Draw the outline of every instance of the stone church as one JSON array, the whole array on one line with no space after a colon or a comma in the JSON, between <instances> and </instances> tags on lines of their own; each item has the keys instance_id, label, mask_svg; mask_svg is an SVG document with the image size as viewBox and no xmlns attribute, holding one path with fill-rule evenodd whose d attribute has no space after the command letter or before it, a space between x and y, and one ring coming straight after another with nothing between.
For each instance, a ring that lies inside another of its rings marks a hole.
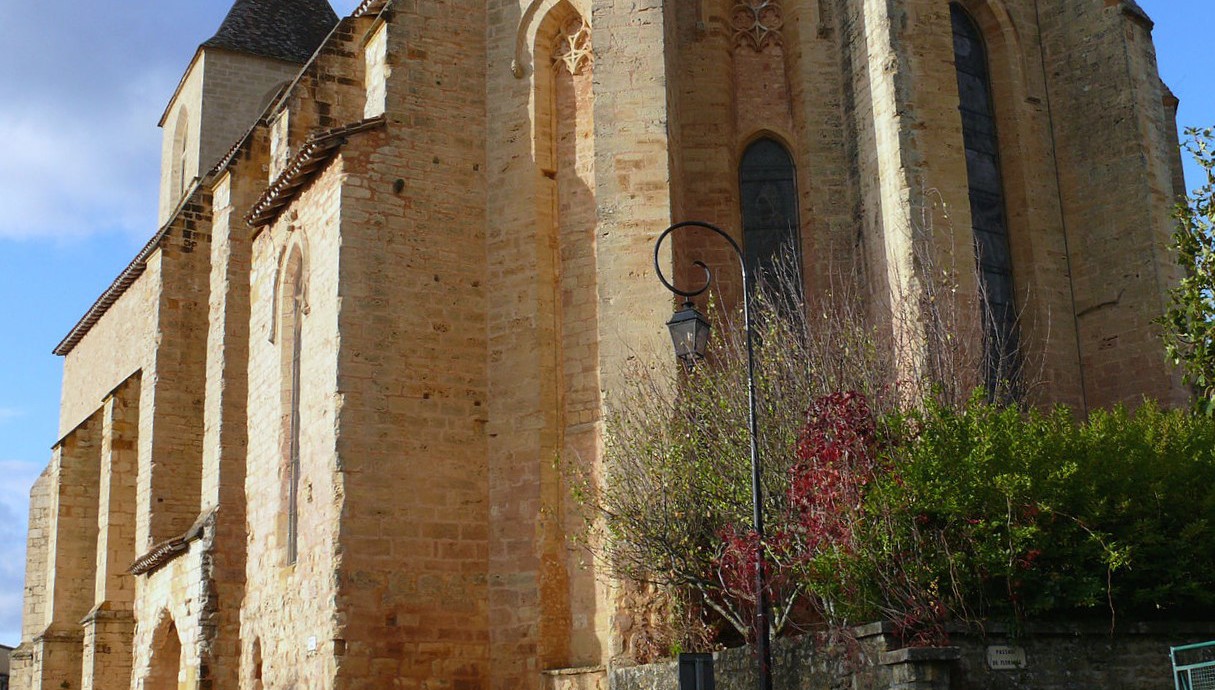
<instances>
[{"instance_id":1,"label":"stone church","mask_svg":"<svg viewBox=\"0 0 1215 690\"><path fill-rule=\"evenodd\" d=\"M1176 101L1158 77L1150 19L1133 0L372 0L340 20L325 0L237 0L219 30L199 47L159 121L164 133L158 231L54 350L65 359L60 438L32 493L22 642L14 657L14 689L481 690L606 687L603 669L628 653L630 622L615 587L585 568L565 540L572 526L554 457L567 452L594 463L602 446L602 411L630 356L663 345L672 299L653 276L653 240L671 223L695 218L734 231L754 266L770 261L775 247L794 246L808 297L823 292L841 272L861 270L874 305L890 304L916 281L917 256L951 253L976 269L961 293L983 296L988 334L1012 334L1038 356L1047 398L1084 409L1149 396L1175 402L1185 393L1166 365L1152 325L1175 273L1167 249L1171 208L1183 186L1175 123ZM659 258L678 274L699 257L718 267L725 295L739 283L725 248L689 240ZM183 41L206 37L200 27L183 27Z\"/></svg>"}]
</instances>

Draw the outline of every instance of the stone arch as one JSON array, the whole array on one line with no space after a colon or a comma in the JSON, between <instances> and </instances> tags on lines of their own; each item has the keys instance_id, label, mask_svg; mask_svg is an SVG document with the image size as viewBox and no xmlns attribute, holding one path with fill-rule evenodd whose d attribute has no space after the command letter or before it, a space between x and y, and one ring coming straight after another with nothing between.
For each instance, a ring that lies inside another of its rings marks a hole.
<instances>
[{"instance_id":1,"label":"stone arch","mask_svg":"<svg viewBox=\"0 0 1215 690\"><path fill-rule=\"evenodd\" d=\"M1024 89L1028 87L1028 59L1024 51L1020 28L1015 21L1002 0L955 0L950 4L956 4L968 14L978 27L986 42L989 62L996 84L1006 80L1009 85L1017 85ZM1025 95L1036 97L1041 94L1027 94Z\"/></svg>"},{"instance_id":2,"label":"stone arch","mask_svg":"<svg viewBox=\"0 0 1215 690\"><path fill-rule=\"evenodd\" d=\"M590 465L598 464L600 415L598 265L596 244L594 80L593 36L588 19L572 1L562 0L541 5L548 10L536 24L533 54L533 147L537 169L536 203L538 306L541 323L539 336L545 416L546 437L541 455L568 457ZM541 470L540 547L544 553L539 578L543 595L539 615L541 663L549 667L595 665L606 657L593 607L598 599L594 573L579 569L575 556L564 547L567 493L560 472L548 463Z\"/></svg>"},{"instance_id":3,"label":"stone arch","mask_svg":"<svg viewBox=\"0 0 1215 690\"><path fill-rule=\"evenodd\" d=\"M163 610L158 617L158 622L153 635L148 672L143 681L142 690L178 690L183 664L183 647L175 621L167 610Z\"/></svg>"},{"instance_id":4,"label":"stone arch","mask_svg":"<svg viewBox=\"0 0 1215 690\"><path fill-rule=\"evenodd\" d=\"M744 251L749 272L757 280L774 280L779 285L797 291L786 296L800 302L802 257L800 198L797 187L797 163L789 145L771 132L760 132L742 149L738 161L740 212ZM782 275L786 260L791 260L799 275ZM792 251L791 258L783 255Z\"/></svg>"},{"instance_id":5,"label":"stone arch","mask_svg":"<svg viewBox=\"0 0 1215 690\"><path fill-rule=\"evenodd\" d=\"M535 57L536 53L534 48L537 40L543 33L540 28L560 4L568 4L582 17L589 22L591 11L589 0L531 0L523 12L516 32L515 51L511 66L512 72L516 78L522 78L527 75L528 47L532 47L531 56Z\"/></svg>"},{"instance_id":6,"label":"stone arch","mask_svg":"<svg viewBox=\"0 0 1215 690\"><path fill-rule=\"evenodd\" d=\"M307 235L302 229L294 229L279 253L273 290L273 298L270 305L271 312L269 342L277 342L282 314L281 303L288 274L288 263L291 258L298 256L301 274L303 279L303 294L304 314L309 313L309 280L310 253Z\"/></svg>"}]
</instances>

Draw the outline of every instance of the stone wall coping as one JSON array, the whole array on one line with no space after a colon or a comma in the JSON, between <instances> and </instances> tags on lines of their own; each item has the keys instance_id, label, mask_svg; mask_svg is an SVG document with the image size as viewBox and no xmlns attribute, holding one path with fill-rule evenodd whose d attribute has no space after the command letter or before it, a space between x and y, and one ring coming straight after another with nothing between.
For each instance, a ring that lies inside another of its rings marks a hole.
<instances>
[{"instance_id":1,"label":"stone wall coping","mask_svg":"<svg viewBox=\"0 0 1215 690\"><path fill-rule=\"evenodd\" d=\"M917 663L939 661L954 661L961 658L961 648L953 646L949 647L910 647L882 653L879 660L882 665L892 665L906 663Z\"/></svg>"},{"instance_id":2,"label":"stone wall coping","mask_svg":"<svg viewBox=\"0 0 1215 690\"><path fill-rule=\"evenodd\" d=\"M604 664L595 666L565 668L544 670L540 673L545 676L554 677L584 675L596 674L606 672L607 668Z\"/></svg>"},{"instance_id":3,"label":"stone wall coping","mask_svg":"<svg viewBox=\"0 0 1215 690\"><path fill-rule=\"evenodd\" d=\"M129 621L134 619L134 611L127 609L113 609L111 603L107 601L96 605L80 622L81 625L87 625L93 622L103 620L120 620Z\"/></svg>"},{"instance_id":4,"label":"stone wall coping","mask_svg":"<svg viewBox=\"0 0 1215 690\"><path fill-rule=\"evenodd\" d=\"M1147 621L1120 623L1112 628L1108 622L1092 620L1088 621L1026 623L1014 631L1012 626L999 623L985 623L980 627L960 625L951 625L947 628L950 635L961 637L985 637L998 636L1005 637L1064 636L1072 637L1102 635L1113 637L1129 635L1163 635L1215 633L1215 621L1170 622L1166 621Z\"/></svg>"},{"instance_id":5,"label":"stone wall coping","mask_svg":"<svg viewBox=\"0 0 1215 690\"><path fill-rule=\"evenodd\" d=\"M880 621L854 627L852 632L857 639L862 639L884 635L892 634L894 629L892 624L886 621Z\"/></svg>"}]
</instances>

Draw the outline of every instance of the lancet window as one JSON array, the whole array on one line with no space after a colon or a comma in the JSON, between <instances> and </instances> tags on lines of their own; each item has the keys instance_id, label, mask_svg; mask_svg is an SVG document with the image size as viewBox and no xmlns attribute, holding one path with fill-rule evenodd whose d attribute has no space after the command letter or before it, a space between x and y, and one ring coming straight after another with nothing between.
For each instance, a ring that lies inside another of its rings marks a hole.
<instances>
[{"instance_id":1,"label":"lancet window","mask_svg":"<svg viewBox=\"0 0 1215 690\"><path fill-rule=\"evenodd\" d=\"M749 273L760 280L778 283L782 288L791 286L800 293L801 286L800 225L797 199L796 174L793 158L785 147L775 139L764 137L750 144L743 154L739 168L744 252Z\"/></svg>"},{"instance_id":2,"label":"lancet window","mask_svg":"<svg viewBox=\"0 0 1215 690\"><path fill-rule=\"evenodd\" d=\"M987 52L981 32L972 17L957 3L950 5L963 136L967 165L969 197L982 294L984 350L984 378L989 391L1006 390L1016 383L1018 337L1012 266L1005 201Z\"/></svg>"}]
</instances>

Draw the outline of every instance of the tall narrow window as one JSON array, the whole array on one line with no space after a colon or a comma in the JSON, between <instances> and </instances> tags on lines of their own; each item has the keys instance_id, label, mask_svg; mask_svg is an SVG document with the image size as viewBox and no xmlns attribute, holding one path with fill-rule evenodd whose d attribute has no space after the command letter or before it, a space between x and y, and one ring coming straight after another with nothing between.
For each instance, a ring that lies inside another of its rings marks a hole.
<instances>
[{"instance_id":1,"label":"tall narrow window","mask_svg":"<svg viewBox=\"0 0 1215 690\"><path fill-rule=\"evenodd\" d=\"M189 119L188 112L183 108L178 115L174 128L172 144L172 152L169 162L169 183L171 198L171 205L176 205L185 191L187 177L189 146Z\"/></svg>"},{"instance_id":2,"label":"tall narrow window","mask_svg":"<svg viewBox=\"0 0 1215 690\"><path fill-rule=\"evenodd\" d=\"M952 21L958 87L968 178L969 198L983 301L984 351L984 376L989 392L1005 391L1016 384L1018 339L1012 270L1003 186L987 56L981 33L973 19L956 3L950 5Z\"/></svg>"},{"instance_id":3,"label":"tall narrow window","mask_svg":"<svg viewBox=\"0 0 1215 690\"><path fill-rule=\"evenodd\" d=\"M286 562L293 565L298 559L299 511L299 492L301 472L301 384L302 325L305 305L302 259L295 253L287 263L288 281L285 286L289 292L286 296L285 313L290 322L284 324L284 333L291 339L283 345L285 361L285 373L288 377L286 395L289 416L286 421L287 439L286 497L287 503L286 548Z\"/></svg>"},{"instance_id":4,"label":"tall narrow window","mask_svg":"<svg viewBox=\"0 0 1215 690\"><path fill-rule=\"evenodd\" d=\"M795 169L792 157L783 145L770 138L762 138L751 144L744 152L740 165L740 193L744 249L748 271L752 276L776 284L783 290L790 290L792 298L801 298L801 253Z\"/></svg>"}]
</instances>

